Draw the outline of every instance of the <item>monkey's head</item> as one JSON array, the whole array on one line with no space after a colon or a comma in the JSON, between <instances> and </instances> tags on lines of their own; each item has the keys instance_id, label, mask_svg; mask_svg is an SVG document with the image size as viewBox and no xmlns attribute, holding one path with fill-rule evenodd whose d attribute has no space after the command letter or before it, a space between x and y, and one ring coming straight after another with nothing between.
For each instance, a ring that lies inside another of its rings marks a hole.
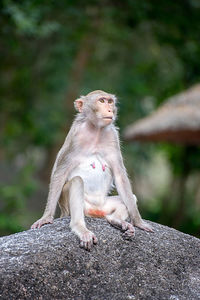
<instances>
[{"instance_id":1,"label":"monkey's head","mask_svg":"<svg viewBox=\"0 0 200 300\"><path fill-rule=\"evenodd\" d=\"M115 121L117 113L116 102L117 100L115 96L113 95L100 90L96 90L96 91L91 92L85 96L81 96L79 99L75 100L74 104L77 111L85 116L88 120L92 122L94 126L100 127L104 127L111 124L111 123Z\"/></svg>"}]
</instances>

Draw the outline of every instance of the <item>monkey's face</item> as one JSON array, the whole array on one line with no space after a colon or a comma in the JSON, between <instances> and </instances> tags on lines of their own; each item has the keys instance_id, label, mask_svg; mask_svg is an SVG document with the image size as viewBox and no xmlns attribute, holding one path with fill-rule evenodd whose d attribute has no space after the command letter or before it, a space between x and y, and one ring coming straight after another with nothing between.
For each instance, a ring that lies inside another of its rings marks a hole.
<instances>
[{"instance_id":1,"label":"monkey's face","mask_svg":"<svg viewBox=\"0 0 200 300\"><path fill-rule=\"evenodd\" d=\"M114 99L109 95L104 95L97 97L97 98L94 104L95 106L96 115L98 120L99 125L102 127L106 126L110 124L114 121L115 117L114 112L115 106Z\"/></svg>"},{"instance_id":2,"label":"monkey's face","mask_svg":"<svg viewBox=\"0 0 200 300\"><path fill-rule=\"evenodd\" d=\"M77 111L85 116L87 120L88 120L96 127L104 127L111 124L116 118L117 112L117 108L115 104L116 100L117 101L115 96L113 95L100 90L97 90L92 92L85 96L81 96L79 99L75 100L74 104Z\"/></svg>"}]
</instances>

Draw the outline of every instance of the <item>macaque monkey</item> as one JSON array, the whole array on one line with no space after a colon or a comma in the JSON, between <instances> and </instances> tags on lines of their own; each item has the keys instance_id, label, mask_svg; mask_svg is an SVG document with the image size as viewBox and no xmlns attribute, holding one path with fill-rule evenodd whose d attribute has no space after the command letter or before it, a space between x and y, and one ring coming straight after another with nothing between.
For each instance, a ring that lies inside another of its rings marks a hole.
<instances>
[{"instance_id":1,"label":"macaque monkey","mask_svg":"<svg viewBox=\"0 0 200 300\"><path fill-rule=\"evenodd\" d=\"M122 158L119 141L118 132L114 124L117 113L116 102L117 100L115 96L100 90L96 90L75 100L74 104L78 113L74 121L62 147L58 153L52 172L51 176L48 199L45 210L42 218L35 222L31 228L40 228L42 225L53 222L56 206L58 201L61 211L61 217L71 215L70 226L72 230L80 239L80 246L88 250L98 242L95 234L86 227L84 216L103 217L112 225L121 229L128 236L134 236L134 225L146 231L152 231L152 227L143 221L138 210L136 202L136 197L132 192L131 187ZM118 192L118 196L107 196L114 184ZM126 221L129 216L130 223Z\"/></svg>"}]
</instances>

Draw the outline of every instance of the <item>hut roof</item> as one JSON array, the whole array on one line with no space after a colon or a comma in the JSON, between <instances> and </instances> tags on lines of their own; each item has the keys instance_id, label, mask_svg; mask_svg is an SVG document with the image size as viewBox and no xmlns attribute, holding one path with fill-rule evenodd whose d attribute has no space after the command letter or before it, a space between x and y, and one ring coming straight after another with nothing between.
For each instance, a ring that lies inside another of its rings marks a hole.
<instances>
[{"instance_id":1,"label":"hut roof","mask_svg":"<svg viewBox=\"0 0 200 300\"><path fill-rule=\"evenodd\" d=\"M131 141L135 140L142 141L166 141L185 144L200 144L200 83L181 93L170 98L159 108L155 112L148 116L130 125L125 129L124 134L124 139Z\"/></svg>"}]
</instances>

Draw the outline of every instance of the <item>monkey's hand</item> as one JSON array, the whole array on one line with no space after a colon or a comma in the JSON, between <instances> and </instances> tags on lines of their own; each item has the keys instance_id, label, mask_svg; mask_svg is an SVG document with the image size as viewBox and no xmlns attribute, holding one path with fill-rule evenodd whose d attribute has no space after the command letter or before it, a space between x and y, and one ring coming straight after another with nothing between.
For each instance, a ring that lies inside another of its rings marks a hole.
<instances>
[{"instance_id":1,"label":"monkey's hand","mask_svg":"<svg viewBox=\"0 0 200 300\"><path fill-rule=\"evenodd\" d=\"M51 216L47 217L43 217L36 221L31 227L31 229L34 229L39 228L45 224L50 224L48 223L52 224L53 222L53 217Z\"/></svg>"},{"instance_id":2,"label":"monkey's hand","mask_svg":"<svg viewBox=\"0 0 200 300\"><path fill-rule=\"evenodd\" d=\"M154 232L151 226L142 220L141 220L137 222L133 222L135 226L145 231L150 232Z\"/></svg>"}]
</instances>

